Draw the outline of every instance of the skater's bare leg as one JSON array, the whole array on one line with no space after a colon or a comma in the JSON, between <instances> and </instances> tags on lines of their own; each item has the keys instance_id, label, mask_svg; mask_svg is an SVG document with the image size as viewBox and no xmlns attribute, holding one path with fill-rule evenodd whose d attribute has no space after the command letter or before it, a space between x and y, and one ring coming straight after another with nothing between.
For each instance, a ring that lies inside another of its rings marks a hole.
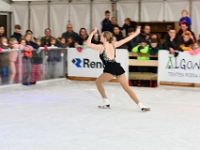
<instances>
[{"instance_id":1,"label":"skater's bare leg","mask_svg":"<svg viewBox=\"0 0 200 150\"><path fill-rule=\"evenodd\" d=\"M123 88L129 95L136 104L139 104L140 102L136 95L129 86L127 81L126 78L125 73L117 77L118 82L120 83Z\"/></svg>"},{"instance_id":2,"label":"skater's bare leg","mask_svg":"<svg viewBox=\"0 0 200 150\"><path fill-rule=\"evenodd\" d=\"M105 91L102 85L102 83L110 81L112 78L113 80L113 75L112 75L108 73L103 73L97 78L96 83L96 85L98 89L98 90L100 93L103 99L108 97L106 95L105 92Z\"/></svg>"}]
</instances>

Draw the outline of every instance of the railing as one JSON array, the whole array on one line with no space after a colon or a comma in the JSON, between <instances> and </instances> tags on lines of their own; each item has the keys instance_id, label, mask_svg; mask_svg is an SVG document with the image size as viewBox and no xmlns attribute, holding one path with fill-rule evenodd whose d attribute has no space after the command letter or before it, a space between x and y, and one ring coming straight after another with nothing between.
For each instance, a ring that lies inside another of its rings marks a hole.
<instances>
[{"instance_id":1,"label":"railing","mask_svg":"<svg viewBox=\"0 0 200 150\"><path fill-rule=\"evenodd\" d=\"M137 58L133 58L133 59L130 57L145 56L152 58L158 58L158 55L143 54L139 53L141 54L130 52L129 53L129 66L146 67L158 67L158 60L137 60ZM129 72L129 79L132 80L155 80L153 81L157 80L157 73L145 72Z\"/></svg>"},{"instance_id":2,"label":"railing","mask_svg":"<svg viewBox=\"0 0 200 150\"><path fill-rule=\"evenodd\" d=\"M46 50L42 47L38 49L40 50L33 50L32 53L32 57L25 57L24 52L24 51L17 49L3 49L0 53L0 85L5 85L9 84L22 83L26 85L34 84L35 82L43 80L47 80L52 79L66 77L66 61L67 49L61 48L56 48L50 47ZM18 56L17 55L17 60L14 62L9 61L9 55L15 51Z\"/></svg>"}]
</instances>

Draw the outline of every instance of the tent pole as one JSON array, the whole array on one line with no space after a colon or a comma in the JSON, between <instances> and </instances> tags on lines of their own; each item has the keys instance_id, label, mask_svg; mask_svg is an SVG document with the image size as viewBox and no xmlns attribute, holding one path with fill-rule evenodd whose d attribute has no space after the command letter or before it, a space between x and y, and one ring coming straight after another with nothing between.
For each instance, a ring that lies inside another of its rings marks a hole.
<instances>
[{"instance_id":1,"label":"tent pole","mask_svg":"<svg viewBox=\"0 0 200 150\"><path fill-rule=\"evenodd\" d=\"M141 1L143 0L139 0L138 3L139 7L138 8L138 21L141 22Z\"/></svg>"},{"instance_id":2,"label":"tent pole","mask_svg":"<svg viewBox=\"0 0 200 150\"><path fill-rule=\"evenodd\" d=\"M70 23L71 15L71 4L72 0L69 0L69 18L68 23Z\"/></svg>"},{"instance_id":3,"label":"tent pole","mask_svg":"<svg viewBox=\"0 0 200 150\"><path fill-rule=\"evenodd\" d=\"M28 1L28 28L30 31L31 26L30 28L31 16L31 12L30 7L31 1Z\"/></svg>"},{"instance_id":4,"label":"tent pole","mask_svg":"<svg viewBox=\"0 0 200 150\"><path fill-rule=\"evenodd\" d=\"M93 7L92 9L93 4L93 0L90 0L90 33L92 31L93 27L93 14L92 16L93 12Z\"/></svg>"},{"instance_id":5,"label":"tent pole","mask_svg":"<svg viewBox=\"0 0 200 150\"><path fill-rule=\"evenodd\" d=\"M191 19L192 17L192 0L189 0L189 15Z\"/></svg>"},{"instance_id":6,"label":"tent pole","mask_svg":"<svg viewBox=\"0 0 200 150\"><path fill-rule=\"evenodd\" d=\"M50 5L51 1L48 1L48 28L50 28Z\"/></svg>"}]
</instances>

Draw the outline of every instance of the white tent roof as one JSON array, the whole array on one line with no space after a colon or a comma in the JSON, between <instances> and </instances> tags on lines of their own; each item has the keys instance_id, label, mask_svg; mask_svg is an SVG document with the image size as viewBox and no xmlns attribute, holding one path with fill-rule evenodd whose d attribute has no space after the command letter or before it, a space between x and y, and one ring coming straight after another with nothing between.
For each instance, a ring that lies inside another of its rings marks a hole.
<instances>
[{"instance_id":1,"label":"white tent roof","mask_svg":"<svg viewBox=\"0 0 200 150\"><path fill-rule=\"evenodd\" d=\"M7 3L1 0L0 1L0 12L11 12L12 11L11 8L10 4Z\"/></svg>"}]
</instances>

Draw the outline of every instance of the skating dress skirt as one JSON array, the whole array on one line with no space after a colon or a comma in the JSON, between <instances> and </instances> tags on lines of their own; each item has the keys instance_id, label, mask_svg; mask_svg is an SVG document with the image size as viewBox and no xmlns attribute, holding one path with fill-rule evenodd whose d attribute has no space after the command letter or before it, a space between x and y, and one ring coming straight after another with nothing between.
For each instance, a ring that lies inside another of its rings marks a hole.
<instances>
[{"instance_id":1,"label":"skating dress skirt","mask_svg":"<svg viewBox=\"0 0 200 150\"><path fill-rule=\"evenodd\" d=\"M103 72L106 73L112 74L114 76L119 76L123 74L124 72L125 74L125 70L121 67L120 63L117 63L114 57L114 59L109 59L106 55L106 50L104 47L104 50L102 54L100 54L100 58L102 61L104 65L104 69ZM115 53L116 55L116 51L115 49Z\"/></svg>"}]
</instances>

